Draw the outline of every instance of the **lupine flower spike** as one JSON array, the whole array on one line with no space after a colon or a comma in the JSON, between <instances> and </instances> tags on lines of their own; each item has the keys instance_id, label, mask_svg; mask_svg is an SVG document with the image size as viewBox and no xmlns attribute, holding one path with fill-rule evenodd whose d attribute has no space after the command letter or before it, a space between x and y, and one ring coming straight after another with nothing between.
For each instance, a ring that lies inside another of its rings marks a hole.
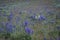
<instances>
[{"instance_id":1,"label":"lupine flower spike","mask_svg":"<svg viewBox=\"0 0 60 40\"><path fill-rule=\"evenodd\" d=\"M28 34L33 34L33 30L28 27L25 27L25 32Z\"/></svg>"}]
</instances>

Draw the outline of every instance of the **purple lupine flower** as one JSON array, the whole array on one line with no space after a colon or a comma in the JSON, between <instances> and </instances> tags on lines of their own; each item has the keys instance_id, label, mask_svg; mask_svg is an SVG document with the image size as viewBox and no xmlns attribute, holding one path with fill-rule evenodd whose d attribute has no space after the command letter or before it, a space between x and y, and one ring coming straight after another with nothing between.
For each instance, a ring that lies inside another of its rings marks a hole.
<instances>
[{"instance_id":1,"label":"purple lupine flower","mask_svg":"<svg viewBox=\"0 0 60 40\"><path fill-rule=\"evenodd\" d=\"M34 20L36 15L35 13L28 18L30 18Z\"/></svg>"},{"instance_id":2,"label":"purple lupine flower","mask_svg":"<svg viewBox=\"0 0 60 40\"><path fill-rule=\"evenodd\" d=\"M6 26L6 31L9 32L13 32L13 28L14 28L16 27L11 24L13 23L7 23Z\"/></svg>"},{"instance_id":3,"label":"purple lupine flower","mask_svg":"<svg viewBox=\"0 0 60 40\"><path fill-rule=\"evenodd\" d=\"M25 21L24 24L24 26L28 26L28 21Z\"/></svg>"},{"instance_id":4,"label":"purple lupine flower","mask_svg":"<svg viewBox=\"0 0 60 40\"><path fill-rule=\"evenodd\" d=\"M33 30L28 27L25 27L25 32L28 34L33 34Z\"/></svg>"},{"instance_id":5,"label":"purple lupine flower","mask_svg":"<svg viewBox=\"0 0 60 40\"><path fill-rule=\"evenodd\" d=\"M45 16L41 15L40 16L39 20L45 20L47 18Z\"/></svg>"},{"instance_id":6,"label":"purple lupine flower","mask_svg":"<svg viewBox=\"0 0 60 40\"><path fill-rule=\"evenodd\" d=\"M31 16L30 17L30 18L35 19L35 15Z\"/></svg>"}]
</instances>

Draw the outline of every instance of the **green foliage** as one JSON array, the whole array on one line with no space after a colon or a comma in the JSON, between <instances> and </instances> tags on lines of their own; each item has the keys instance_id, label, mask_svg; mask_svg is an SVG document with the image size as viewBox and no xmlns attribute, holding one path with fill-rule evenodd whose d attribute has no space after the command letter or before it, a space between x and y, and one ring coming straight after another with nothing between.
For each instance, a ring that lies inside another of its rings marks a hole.
<instances>
[{"instance_id":1,"label":"green foliage","mask_svg":"<svg viewBox=\"0 0 60 40\"><path fill-rule=\"evenodd\" d=\"M0 38L2 38L6 39L10 38L10 33L0 33Z\"/></svg>"},{"instance_id":2,"label":"green foliage","mask_svg":"<svg viewBox=\"0 0 60 40\"><path fill-rule=\"evenodd\" d=\"M4 36L6 37L3 38L7 39L10 38L10 33L6 33Z\"/></svg>"},{"instance_id":3,"label":"green foliage","mask_svg":"<svg viewBox=\"0 0 60 40\"><path fill-rule=\"evenodd\" d=\"M49 32L49 36L53 38L54 39L56 39L58 35L58 31L54 30L56 31L53 31Z\"/></svg>"},{"instance_id":4,"label":"green foliage","mask_svg":"<svg viewBox=\"0 0 60 40\"><path fill-rule=\"evenodd\" d=\"M31 40L31 36L26 34L20 34L19 36L15 37L11 37L11 40Z\"/></svg>"}]
</instances>

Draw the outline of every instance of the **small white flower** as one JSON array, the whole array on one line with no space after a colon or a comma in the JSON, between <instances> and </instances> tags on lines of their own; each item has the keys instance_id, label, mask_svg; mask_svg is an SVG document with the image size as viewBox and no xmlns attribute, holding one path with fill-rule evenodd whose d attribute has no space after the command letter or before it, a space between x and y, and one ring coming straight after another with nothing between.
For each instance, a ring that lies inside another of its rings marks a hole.
<instances>
[{"instance_id":1,"label":"small white flower","mask_svg":"<svg viewBox=\"0 0 60 40\"><path fill-rule=\"evenodd\" d=\"M35 19L39 19L40 17L40 15L36 16L35 15Z\"/></svg>"}]
</instances>

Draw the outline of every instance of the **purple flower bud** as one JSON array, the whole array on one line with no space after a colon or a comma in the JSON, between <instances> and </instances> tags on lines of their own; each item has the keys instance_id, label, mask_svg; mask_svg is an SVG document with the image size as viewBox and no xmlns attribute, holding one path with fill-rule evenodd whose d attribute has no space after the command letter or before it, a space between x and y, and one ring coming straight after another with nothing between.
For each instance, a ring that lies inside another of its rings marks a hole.
<instances>
[{"instance_id":1,"label":"purple flower bud","mask_svg":"<svg viewBox=\"0 0 60 40\"><path fill-rule=\"evenodd\" d=\"M31 18L33 21L35 18L35 16L31 16L28 18Z\"/></svg>"},{"instance_id":2,"label":"purple flower bud","mask_svg":"<svg viewBox=\"0 0 60 40\"><path fill-rule=\"evenodd\" d=\"M28 34L33 34L33 30L28 27L25 27L25 32Z\"/></svg>"},{"instance_id":3,"label":"purple flower bud","mask_svg":"<svg viewBox=\"0 0 60 40\"><path fill-rule=\"evenodd\" d=\"M25 21L24 24L24 26L27 26L28 25L28 21Z\"/></svg>"},{"instance_id":4,"label":"purple flower bud","mask_svg":"<svg viewBox=\"0 0 60 40\"><path fill-rule=\"evenodd\" d=\"M34 19L35 19L36 14L34 12L34 14L29 17L29 18Z\"/></svg>"},{"instance_id":5,"label":"purple flower bud","mask_svg":"<svg viewBox=\"0 0 60 40\"><path fill-rule=\"evenodd\" d=\"M13 28L14 28L16 27L11 24L13 23L7 23L6 26L6 31L9 32L13 32Z\"/></svg>"}]
</instances>

